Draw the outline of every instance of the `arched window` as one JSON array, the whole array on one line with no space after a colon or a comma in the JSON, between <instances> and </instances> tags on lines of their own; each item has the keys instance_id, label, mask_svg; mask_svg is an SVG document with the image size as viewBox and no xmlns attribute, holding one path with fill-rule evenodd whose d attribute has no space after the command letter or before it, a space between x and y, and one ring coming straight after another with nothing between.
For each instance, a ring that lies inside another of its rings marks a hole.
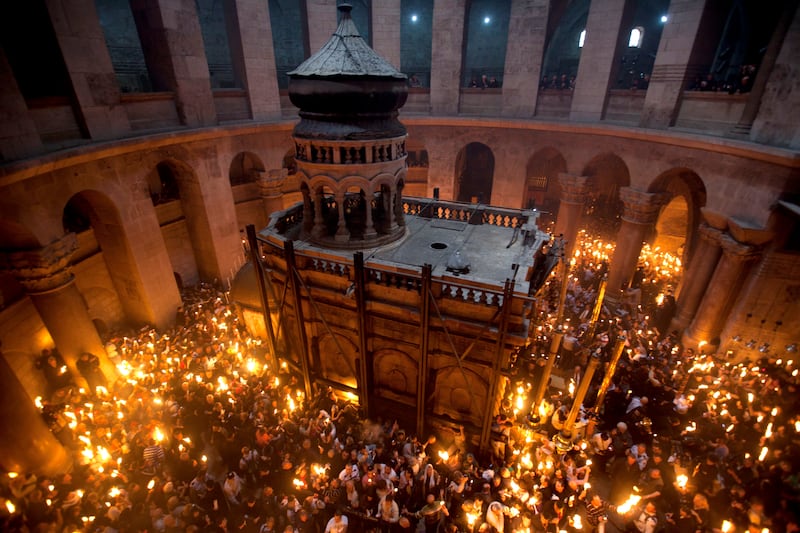
<instances>
[{"instance_id":1,"label":"arched window","mask_svg":"<svg viewBox=\"0 0 800 533\"><path fill-rule=\"evenodd\" d=\"M628 46L631 47L640 48L642 45L644 31L644 27L638 26L632 29L630 34Z\"/></svg>"},{"instance_id":2,"label":"arched window","mask_svg":"<svg viewBox=\"0 0 800 533\"><path fill-rule=\"evenodd\" d=\"M586 35L586 29L582 30L579 36L578 45L579 48L582 48L584 46Z\"/></svg>"}]
</instances>

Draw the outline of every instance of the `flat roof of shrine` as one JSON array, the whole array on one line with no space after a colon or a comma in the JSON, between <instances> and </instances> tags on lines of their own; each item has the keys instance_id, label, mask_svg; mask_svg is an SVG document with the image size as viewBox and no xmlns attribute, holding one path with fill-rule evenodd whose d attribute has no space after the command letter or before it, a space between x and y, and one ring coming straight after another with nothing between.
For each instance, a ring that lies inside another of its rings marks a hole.
<instances>
[{"instance_id":1,"label":"flat roof of shrine","mask_svg":"<svg viewBox=\"0 0 800 533\"><path fill-rule=\"evenodd\" d=\"M533 265L535 253L549 240L549 235L538 229L536 223L539 213L534 210L518 210L492 207L481 204L468 204L417 198L404 199L419 205L456 207L462 209L461 220L450 218L440 209L428 209L428 213L435 211L437 216L422 216L405 214L405 234L399 240L372 248L362 248L365 264L402 268L420 269L426 264L431 264L434 278L453 277L501 287L506 279L516 279L515 293L527 291L528 285L526 278ZM280 237L293 239L296 252L340 257L351 260L356 250L327 248L302 237L299 223L284 232ZM456 252L469 267L469 272L456 274L448 270L448 264L453 265ZM259 234L268 241L276 232L272 224ZM464 221L463 208L473 215L465 218L473 222ZM514 276L513 265L519 265L518 274ZM296 206L283 212L289 214Z\"/></svg>"}]
</instances>

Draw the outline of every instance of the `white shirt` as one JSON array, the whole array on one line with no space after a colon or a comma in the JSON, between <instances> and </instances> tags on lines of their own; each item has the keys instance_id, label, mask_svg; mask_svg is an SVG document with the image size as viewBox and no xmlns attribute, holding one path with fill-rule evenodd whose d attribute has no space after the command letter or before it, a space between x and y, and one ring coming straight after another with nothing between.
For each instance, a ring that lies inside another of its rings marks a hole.
<instances>
[{"instance_id":1,"label":"white shirt","mask_svg":"<svg viewBox=\"0 0 800 533\"><path fill-rule=\"evenodd\" d=\"M348 520L347 516L343 515L340 518L340 522L336 522L337 517L333 517L329 520L325 529L325 533L346 533L348 528Z\"/></svg>"}]
</instances>

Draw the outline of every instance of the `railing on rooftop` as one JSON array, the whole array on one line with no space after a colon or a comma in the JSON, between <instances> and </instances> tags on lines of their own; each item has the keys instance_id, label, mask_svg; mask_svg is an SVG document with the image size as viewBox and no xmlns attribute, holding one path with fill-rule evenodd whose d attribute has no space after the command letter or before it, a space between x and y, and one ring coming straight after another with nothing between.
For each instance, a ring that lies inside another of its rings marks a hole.
<instances>
[{"instance_id":1,"label":"railing on rooftop","mask_svg":"<svg viewBox=\"0 0 800 533\"><path fill-rule=\"evenodd\" d=\"M472 204L417 198L403 198L403 214L427 218L432 218L465 222L474 225L493 225L502 227L515 228L523 226L528 220L528 216L519 210L502 208L477 204Z\"/></svg>"}]
</instances>

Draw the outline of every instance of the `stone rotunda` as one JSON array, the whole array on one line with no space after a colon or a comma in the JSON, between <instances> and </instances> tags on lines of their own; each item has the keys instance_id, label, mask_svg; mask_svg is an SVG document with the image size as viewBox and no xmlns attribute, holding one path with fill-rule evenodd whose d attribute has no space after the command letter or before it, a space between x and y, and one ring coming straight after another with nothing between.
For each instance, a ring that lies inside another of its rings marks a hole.
<instances>
[{"instance_id":1,"label":"stone rotunda","mask_svg":"<svg viewBox=\"0 0 800 533\"><path fill-rule=\"evenodd\" d=\"M341 22L329 41L318 51L290 73L289 95L293 104L299 108L300 121L294 129L295 157L303 198L303 237L325 247L354 249L385 244L399 239L405 231L402 207L402 191L406 174L406 129L398 119L398 111L407 99L407 77L374 52L361 37L350 15L351 5L339 5Z\"/></svg>"}]
</instances>

